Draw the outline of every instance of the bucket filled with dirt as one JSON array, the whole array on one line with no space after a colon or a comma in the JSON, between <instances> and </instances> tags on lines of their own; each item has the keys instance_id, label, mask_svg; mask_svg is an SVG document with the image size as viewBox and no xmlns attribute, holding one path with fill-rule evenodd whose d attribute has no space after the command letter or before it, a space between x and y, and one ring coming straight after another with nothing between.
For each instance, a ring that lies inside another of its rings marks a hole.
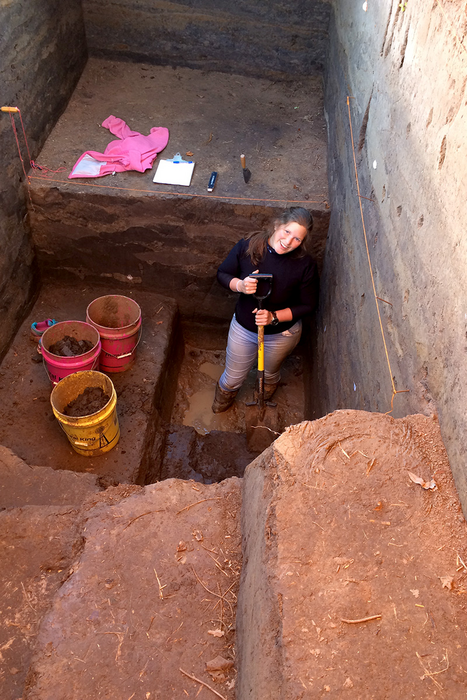
<instances>
[{"instance_id":1,"label":"bucket filled with dirt","mask_svg":"<svg viewBox=\"0 0 467 700\"><path fill-rule=\"evenodd\" d=\"M66 376L79 371L92 370L98 370L101 350L101 342L98 330L93 325L80 321L65 321L53 325L43 333L39 347L44 360L44 364L48 375L53 385L55 385Z\"/></svg>"},{"instance_id":2,"label":"bucket filled with dirt","mask_svg":"<svg viewBox=\"0 0 467 700\"><path fill-rule=\"evenodd\" d=\"M128 369L134 364L136 357L136 350L140 340L142 331L141 308L133 299L118 295L108 295L96 299L88 305L86 316L87 322L95 327L100 335L102 346L100 361L100 368L105 372L122 372Z\"/></svg>"},{"instance_id":3,"label":"bucket filled with dirt","mask_svg":"<svg viewBox=\"0 0 467 700\"><path fill-rule=\"evenodd\" d=\"M51 403L54 414L65 433L74 450L79 454L90 457L94 457L109 451L117 444L120 437L120 431L116 407L117 397L112 381L103 373L95 371L80 371L66 377L55 386L51 395Z\"/></svg>"}]
</instances>

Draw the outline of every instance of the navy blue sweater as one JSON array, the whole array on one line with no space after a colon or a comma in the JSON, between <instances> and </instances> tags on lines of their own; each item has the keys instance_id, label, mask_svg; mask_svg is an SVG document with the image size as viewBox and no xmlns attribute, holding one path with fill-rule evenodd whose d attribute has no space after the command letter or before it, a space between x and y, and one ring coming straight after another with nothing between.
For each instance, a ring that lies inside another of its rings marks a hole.
<instances>
[{"instance_id":1,"label":"navy blue sweater","mask_svg":"<svg viewBox=\"0 0 467 700\"><path fill-rule=\"evenodd\" d=\"M315 262L310 256L296 257L292 253L278 254L268 244L266 253L262 261L255 267L247 254L248 240L242 239L233 248L218 269L217 278L220 284L229 290L230 281L235 277L244 279L258 268L260 273L273 274L272 293L263 303L263 308L274 311L290 307L294 319L274 326L270 325L265 326L265 334L280 333L294 325L297 320L312 313L317 303L318 289L318 276ZM254 295L240 294L235 310L237 321L249 331L257 332L253 310L259 304ZM259 295L265 295L267 283L259 280L257 291Z\"/></svg>"}]
</instances>

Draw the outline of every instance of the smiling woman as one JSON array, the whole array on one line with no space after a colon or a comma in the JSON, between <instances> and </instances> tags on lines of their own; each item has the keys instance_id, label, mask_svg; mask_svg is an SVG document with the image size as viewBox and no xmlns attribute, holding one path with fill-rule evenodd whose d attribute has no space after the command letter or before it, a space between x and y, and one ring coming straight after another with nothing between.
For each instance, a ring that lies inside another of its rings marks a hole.
<instances>
[{"instance_id":1,"label":"smiling woman","mask_svg":"<svg viewBox=\"0 0 467 700\"><path fill-rule=\"evenodd\" d=\"M297 345L301 337L303 317L312 313L316 305L318 289L318 276L315 262L306 252L302 245L312 228L313 222L310 212L302 207L293 207L286 210L274 221L270 231L263 231L250 234L236 244L218 270L218 281L225 287L240 294L229 330L225 369L216 387L216 392L212 409L214 413L223 412L230 407L256 359L258 335L257 326L265 326L265 363L265 400L271 398L280 380L280 368L284 360ZM267 300L268 309L258 309L255 297L259 281L250 275L258 272L272 275L272 288Z\"/></svg>"},{"instance_id":2,"label":"smiling woman","mask_svg":"<svg viewBox=\"0 0 467 700\"><path fill-rule=\"evenodd\" d=\"M308 229L304 226L294 221L287 224L284 224L276 228L273 234L269 240L269 243L276 253L281 254L287 253L297 248L301 245L307 234Z\"/></svg>"}]
</instances>

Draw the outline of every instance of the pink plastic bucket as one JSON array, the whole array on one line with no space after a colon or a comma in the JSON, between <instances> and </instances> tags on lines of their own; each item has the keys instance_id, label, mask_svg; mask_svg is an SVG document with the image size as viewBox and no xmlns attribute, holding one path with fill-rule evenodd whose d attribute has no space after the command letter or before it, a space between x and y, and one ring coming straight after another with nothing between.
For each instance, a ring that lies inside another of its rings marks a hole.
<instances>
[{"instance_id":1,"label":"pink plastic bucket","mask_svg":"<svg viewBox=\"0 0 467 700\"><path fill-rule=\"evenodd\" d=\"M96 299L88 305L86 316L87 321L98 330L101 338L102 346L100 361L101 371L110 373L115 372L122 372L128 369L134 364L136 357L136 350L140 340L142 331L141 310L138 304L133 300L124 296L114 295L108 295Z\"/></svg>"},{"instance_id":2,"label":"pink plastic bucket","mask_svg":"<svg viewBox=\"0 0 467 700\"><path fill-rule=\"evenodd\" d=\"M82 321L64 321L56 324L44 331L39 345L47 373L54 387L64 377L79 371L88 370L98 370L101 350L101 344L99 333L95 327ZM92 349L82 355L63 357L52 353L48 350L53 344L62 339L67 335L79 340L86 340L93 343Z\"/></svg>"}]
</instances>

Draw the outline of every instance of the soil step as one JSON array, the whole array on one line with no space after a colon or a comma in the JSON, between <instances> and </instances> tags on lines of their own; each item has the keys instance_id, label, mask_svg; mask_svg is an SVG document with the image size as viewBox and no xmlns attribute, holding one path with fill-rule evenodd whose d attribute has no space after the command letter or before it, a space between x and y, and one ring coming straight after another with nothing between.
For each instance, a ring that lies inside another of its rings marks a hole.
<instances>
[{"instance_id":1,"label":"soil step","mask_svg":"<svg viewBox=\"0 0 467 700\"><path fill-rule=\"evenodd\" d=\"M235 605L241 564L240 507L241 481L233 478L219 484L205 485L173 480L148 486L120 501L110 500L111 490L95 496L85 515L82 531L85 541L81 555L74 565L72 573L55 597L50 611L40 626L36 649L23 700L94 700L99 697L160 699L194 697L201 685L180 670L218 689L227 700L234 699L234 673Z\"/></svg>"},{"instance_id":2,"label":"soil step","mask_svg":"<svg viewBox=\"0 0 467 700\"><path fill-rule=\"evenodd\" d=\"M80 472L90 472L100 477L100 483L105 486L120 483L144 483L159 426L165 412L171 408L171 387L175 387L178 368L178 356L183 350L176 342L178 323L178 307L172 299L145 292L128 289L122 293L135 299L142 308L142 337L137 349L137 359L133 367L124 372L110 375L117 394L117 409L122 437L114 449L97 457L83 457L73 450L52 411L50 400L52 385L42 364L35 362L39 356L36 350L37 344L30 342L30 324L44 318L54 318L58 321L74 319L85 320L87 305L97 297L120 292L114 287L90 288L84 285L79 286L45 285L31 313L22 325L0 367L0 392L2 396L2 420L0 424L0 443L11 449L27 463Z\"/></svg>"},{"instance_id":3,"label":"soil step","mask_svg":"<svg viewBox=\"0 0 467 700\"><path fill-rule=\"evenodd\" d=\"M129 278L151 290L176 298L185 320L226 320L232 317L232 297L215 282L217 266L244 233L261 229L285 207L297 202L313 211L314 231L309 244L314 257L323 258L329 219L327 167L327 139L321 78L300 76L300 81L269 80L194 69L168 67L90 57L75 92L46 142L36 162L52 170L63 165L67 172L42 177L40 169L31 172L31 228L38 260L43 276L94 284L113 279L128 285ZM170 128L170 142L152 168L143 173L121 172L114 177L70 180L66 178L79 156L89 148L102 152L114 137L101 125L110 110L134 129L147 135L152 127L163 126ZM159 159L172 158L178 148L193 151L196 164L190 188L152 183ZM253 177L245 186L239 156L244 151ZM208 194L205 190L214 164L219 176L214 193Z\"/></svg>"},{"instance_id":4,"label":"soil step","mask_svg":"<svg viewBox=\"0 0 467 700\"><path fill-rule=\"evenodd\" d=\"M423 415L395 420L387 415L341 410L319 420L293 426L246 468L244 479L233 478L211 485L173 479L144 487L123 484L89 496L80 506L25 506L0 512L0 582L2 618L0 629L2 700L60 700L108 697L141 700L195 697L204 682L228 700L328 697L431 697L434 691L450 698L466 697L463 648L467 617L463 600L467 587L467 526L462 515L437 422Z\"/></svg>"},{"instance_id":5,"label":"soil step","mask_svg":"<svg viewBox=\"0 0 467 700\"><path fill-rule=\"evenodd\" d=\"M438 691L447 698L466 698L465 649L467 570L464 564L467 547L466 529L437 423L431 417L411 416L397 420L385 415L343 409L316 421L293 426L245 470L242 517L244 567L241 580L237 614L238 698L260 699L336 697L341 698L426 698ZM410 479L410 471L422 480L426 488Z\"/></svg>"},{"instance_id":6,"label":"soil step","mask_svg":"<svg viewBox=\"0 0 467 700\"><path fill-rule=\"evenodd\" d=\"M0 508L8 508L29 505L80 505L89 495L99 492L98 477L92 474L78 473L61 470L55 470L49 467L31 466L15 455L12 450L0 445Z\"/></svg>"}]
</instances>

